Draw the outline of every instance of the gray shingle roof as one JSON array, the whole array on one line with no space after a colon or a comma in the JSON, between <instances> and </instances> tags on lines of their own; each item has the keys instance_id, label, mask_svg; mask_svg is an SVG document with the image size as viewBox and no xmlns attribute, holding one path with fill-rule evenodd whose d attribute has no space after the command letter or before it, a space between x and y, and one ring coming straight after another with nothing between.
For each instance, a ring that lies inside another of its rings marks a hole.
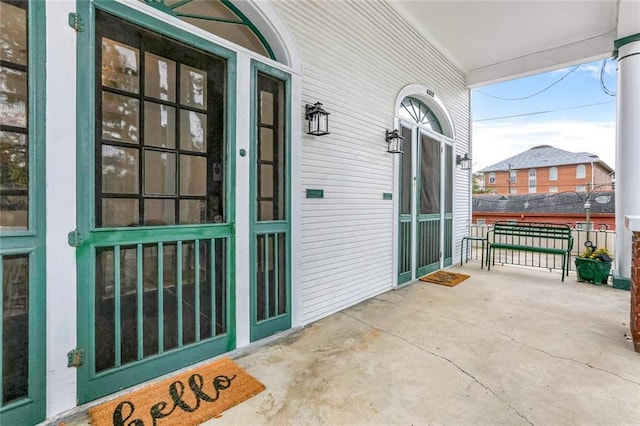
<instances>
[{"instance_id":1,"label":"gray shingle roof","mask_svg":"<svg viewBox=\"0 0 640 426\"><path fill-rule=\"evenodd\" d=\"M600 160L597 155L586 152L580 152L576 153L567 151L547 145L539 145L507 159L482 169L480 172L508 171L511 164L511 169L525 169L575 164L588 164L592 161L599 163L609 171L613 171L610 166Z\"/></svg>"},{"instance_id":2,"label":"gray shingle roof","mask_svg":"<svg viewBox=\"0 0 640 426\"><path fill-rule=\"evenodd\" d=\"M508 195L492 194L474 194L472 198L473 212L510 213L575 213L580 214L585 212L584 205L587 197L586 193L565 192L561 193L531 194L512 194ZM615 213L615 191L596 191L591 194L590 201L591 206L590 210L591 214L606 213Z\"/></svg>"}]
</instances>

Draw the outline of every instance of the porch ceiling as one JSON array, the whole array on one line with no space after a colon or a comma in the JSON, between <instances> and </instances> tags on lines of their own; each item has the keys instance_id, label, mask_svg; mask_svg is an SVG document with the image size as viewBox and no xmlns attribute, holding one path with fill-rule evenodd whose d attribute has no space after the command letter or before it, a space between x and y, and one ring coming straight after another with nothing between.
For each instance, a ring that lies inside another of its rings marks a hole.
<instances>
[{"instance_id":1,"label":"porch ceiling","mask_svg":"<svg viewBox=\"0 0 640 426\"><path fill-rule=\"evenodd\" d=\"M467 75L468 87L475 87L612 56L615 40L638 32L637 22L640 22L640 2L633 0L573 0L553 1L511 0L488 1L458 0L389 0L392 5L409 23L453 62Z\"/></svg>"}]
</instances>

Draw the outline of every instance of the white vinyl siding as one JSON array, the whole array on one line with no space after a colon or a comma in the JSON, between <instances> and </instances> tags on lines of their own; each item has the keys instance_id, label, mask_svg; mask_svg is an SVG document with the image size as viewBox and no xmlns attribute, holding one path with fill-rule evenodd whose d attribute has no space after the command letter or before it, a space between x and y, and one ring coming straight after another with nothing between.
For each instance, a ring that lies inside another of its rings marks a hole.
<instances>
[{"instance_id":1,"label":"white vinyl siding","mask_svg":"<svg viewBox=\"0 0 640 426\"><path fill-rule=\"evenodd\" d=\"M465 85L464 75L418 34L387 4L380 2L275 2L274 6L296 38L303 64L302 105L294 105L302 115L303 104L320 101L329 113L329 135L318 137L303 135L301 143L302 237L301 281L292 284L301 286L301 322L308 323L390 289L395 280L393 268L393 248L397 243L393 231L397 218L393 209L399 195L394 186L394 155L386 153L385 130L393 128L396 111L395 101L401 90L409 84L425 84L443 101L454 123L457 144L454 153L469 152L469 93ZM457 244L469 223L470 173L455 167L455 173L453 259L457 258ZM305 189L324 189L324 199L305 199ZM393 200L382 200L383 192L393 193Z\"/></svg>"}]
</instances>

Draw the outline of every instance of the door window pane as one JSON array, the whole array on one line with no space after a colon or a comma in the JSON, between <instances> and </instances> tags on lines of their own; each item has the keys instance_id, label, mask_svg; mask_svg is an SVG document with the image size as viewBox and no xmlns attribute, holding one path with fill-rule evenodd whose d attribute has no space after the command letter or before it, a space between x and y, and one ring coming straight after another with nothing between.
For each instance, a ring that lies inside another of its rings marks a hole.
<instances>
[{"instance_id":1,"label":"door window pane","mask_svg":"<svg viewBox=\"0 0 640 426\"><path fill-rule=\"evenodd\" d=\"M180 191L181 195L206 195L207 178L206 163L206 159L207 158L189 155L180 155Z\"/></svg>"},{"instance_id":2,"label":"door window pane","mask_svg":"<svg viewBox=\"0 0 640 426\"><path fill-rule=\"evenodd\" d=\"M274 134L273 129L264 127L260 128L260 160L267 161L274 161Z\"/></svg>"},{"instance_id":3,"label":"door window pane","mask_svg":"<svg viewBox=\"0 0 640 426\"><path fill-rule=\"evenodd\" d=\"M421 152L420 185L420 214L431 214L440 213L440 143L422 134L421 141L422 148Z\"/></svg>"},{"instance_id":4,"label":"door window pane","mask_svg":"<svg viewBox=\"0 0 640 426\"><path fill-rule=\"evenodd\" d=\"M145 102L145 126L144 124L145 133L144 144L150 146L154 146L166 148L175 148L175 120L176 118L175 109L176 108L152 102Z\"/></svg>"},{"instance_id":5,"label":"door window pane","mask_svg":"<svg viewBox=\"0 0 640 426\"><path fill-rule=\"evenodd\" d=\"M2 304L3 309L2 326L2 404L28 396L29 344L29 293L29 262L28 255L1 256L3 270L2 281Z\"/></svg>"},{"instance_id":6,"label":"door window pane","mask_svg":"<svg viewBox=\"0 0 640 426\"><path fill-rule=\"evenodd\" d=\"M411 214L412 204L412 184L413 180L412 167L412 132L410 128L402 126L401 128L404 139L403 148L404 154L400 156L401 160L401 214Z\"/></svg>"},{"instance_id":7,"label":"door window pane","mask_svg":"<svg viewBox=\"0 0 640 426\"><path fill-rule=\"evenodd\" d=\"M134 194L139 192L139 186L138 175L139 165L138 150L133 148L127 148L110 145L102 145L102 191L105 193L123 193Z\"/></svg>"},{"instance_id":8,"label":"door window pane","mask_svg":"<svg viewBox=\"0 0 640 426\"><path fill-rule=\"evenodd\" d=\"M0 2L0 16L2 16L2 28L0 32L0 60L11 62L20 65L27 65L28 57L27 28L27 14L26 10L4 2Z\"/></svg>"},{"instance_id":9,"label":"door window pane","mask_svg":"<svg viewBox=\"0 0 640 426\"><path fill-rule=\"evenodd\" d=\"M0 98L2 101L2 108L0 108L0 125L5 125L19 127L27 127L27 73L14 69L3 66L0 66Z\"/></svg>"},{"instance_id":10,"label":"door window pane","mask_svg":"<svg viewBox=\"0 0 640 426\"><path fill-rule=\"evenodd\" d=\"M180 224L192 224L205 223L206 214L205 209L207 204L202 200L180 200Z\"/></svg>"},{"instance_id":11,"label":"door window pane","mask_svg":"<svg viewBox=\"0 0 640 426\"><path fill-rule=\"evenodd\" d=\"M139 103L138 99L106 92L103 92L102 99L102 138L108 140L133 143L138 143L139 137Z\"/></svg>"},{"instance_id":12,"label":"door window pane","mask_svg":"<svg viewBox=\"0 0 640 426\"><path fill-rule=\"evenodd\" d=\"M144 225L170 225L175 224L175 200L155 199L146 199L144 202Z\"/></svg>"},{"instance_id":13,"label":"door window pane","mask_svg":"<svg viewBox=\"0 0 640 426\"><path fill-rule=\"evenodd\" d=\"M206 119L206 115L198 113L192 111L182 110L180 120L181 125L180 134L180 149L198 152L206 152L207 148L205 143L207 131Z\"/></svg>"},{"instance_id":14,"label":"door window pane","mask_svg":"<svg viewBox=\"0 0 640 426\"><path fill-rule=\"evenodd\" d=\"M139 50L130 46L106 38L102 38L102 85L108 87L128 92L135 93L139 93Z\"/></svg>"},{"instance_id":15,"label":"door window pane","mask_svg":"<svg viewBox=\"0 0 640 426\"><path fill-rule=\"evenodd\" d=\"M267 91L260 91L260 116L261 124L273 125L274 114L273 107L274 103L273 94Z\"/></svg>"},{"instance_id":16,"label":"door window pane","mask_svg":"<svg viewBox=\"0 0 640 426\"><path fill-rule=\"evenodd\" d=\"M176 195L176 155L172 153L145 150L145 162L144 191L145 195Z\"/></svg>"},{"instance_id":17,"label":"door window pane","mask_svg":"<svg viewBox=\"0 0 640 426\"><path fill-rule=\"evenodd\" d=\"M180 100L182 105L188 106L196 108L205 109L207 105L207 72L182 64L181 67L181 75Z\"/></svg>"},{"instance_id":18,"label":"door window pane","mask_svg":"<svg viewBox=\"0 0 640 426\"><path fill-rule=\"evenodd\" d=\"M175 102L176 80L176 65L174 61L167 59L151 53L145 52L145 95L149 97L166 101Z\"/></svg>"},{"instance_id":19,"label":"door window pane","mask_svg":"<svg viewBox=\"0 0 640 426\"><path fill-rule=\"evenodd\" d=\"M109 198L104 198L102 201L102 226L106 227L125 226L134 226L138 224L139 220L139 212L138 201L137 199Z\"/></svg>"}]
</instances>

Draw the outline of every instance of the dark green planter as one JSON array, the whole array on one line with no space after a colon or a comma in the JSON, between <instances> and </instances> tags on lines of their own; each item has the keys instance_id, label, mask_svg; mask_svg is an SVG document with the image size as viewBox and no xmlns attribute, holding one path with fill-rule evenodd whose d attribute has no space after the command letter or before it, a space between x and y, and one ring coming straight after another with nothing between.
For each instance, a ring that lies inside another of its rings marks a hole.
<instances>
[{"instance_id":1,"label":"dark green planter","mask_svg":"<svg viewBox=\"0 0 640 426\"><path fill-rule=\"evenodd\" d=\"M606 262L596 259L591 259L576 257L575 262L578 282L590 282L596 285L607 284L609 273L610 275L611 262Z\"/></svg>"}]
</instances>

